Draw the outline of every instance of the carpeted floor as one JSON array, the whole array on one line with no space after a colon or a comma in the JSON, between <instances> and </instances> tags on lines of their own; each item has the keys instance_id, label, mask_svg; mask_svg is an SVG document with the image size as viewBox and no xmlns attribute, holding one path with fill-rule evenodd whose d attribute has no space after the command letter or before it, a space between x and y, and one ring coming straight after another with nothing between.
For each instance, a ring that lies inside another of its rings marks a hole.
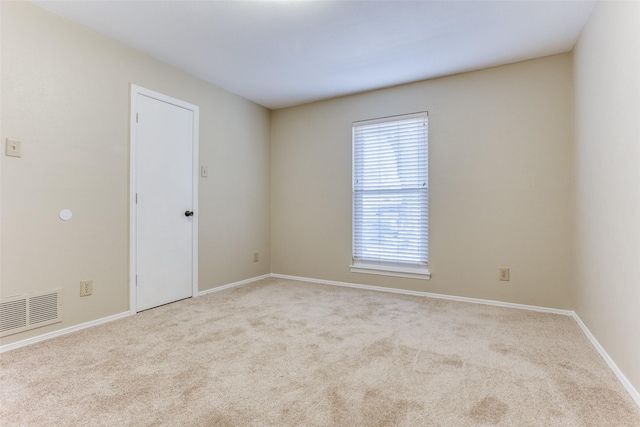
<instances>
[{"instance_id":1,"label":"carpeted floor","mask_svg":"<svg viewBox=\"0 0 640 427\"><path fill-rule=\"evenodd\" d=\"M318 426L463 426L486 425L517 426L640 426L640 411L570 317L519 310L275 279L268 279L244 286L164 306L134 316L5 353L0 356L0 424L4 426Z\"/></svg>"}]
</instances>

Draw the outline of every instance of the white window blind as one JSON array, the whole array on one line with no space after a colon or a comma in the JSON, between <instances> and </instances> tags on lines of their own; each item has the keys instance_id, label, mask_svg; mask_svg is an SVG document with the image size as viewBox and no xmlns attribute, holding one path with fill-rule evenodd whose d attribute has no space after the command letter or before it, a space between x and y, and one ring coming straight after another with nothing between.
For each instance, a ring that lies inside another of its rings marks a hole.
<instances>
[{"instance_id":1,"label":"white window blind","mask_svg":"<svg viewBox=\"0 0 640 427\"><path fill-rule=\"evenodd\" d=\"M399 271L398 266L426 270L428 263L428 120L426 112L408 115L353 123L353 257L354 267L365 264L392 267L392 271Z\"/></svg>"}]
</instances>

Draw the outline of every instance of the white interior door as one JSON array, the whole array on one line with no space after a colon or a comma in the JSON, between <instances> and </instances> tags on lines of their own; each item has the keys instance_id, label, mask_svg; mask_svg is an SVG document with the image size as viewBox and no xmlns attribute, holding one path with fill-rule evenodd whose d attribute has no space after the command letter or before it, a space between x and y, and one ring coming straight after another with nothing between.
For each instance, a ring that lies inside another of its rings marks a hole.
<instances>
[{"instance_id":1,"label":"white interior door","mask_svg":"<svg viewBox=\"0 0 640 427\"><path fill-rule=\"evenodd\" d=\"M194 237L194 215L189 213L195 211L194 190L194 115L197 111L141 93L136 93L132 90L136 115L135 126L135 155L135 213L135 244L135 302L136 312L192 296L194 285Z\"/></svg>"}]
</instances>

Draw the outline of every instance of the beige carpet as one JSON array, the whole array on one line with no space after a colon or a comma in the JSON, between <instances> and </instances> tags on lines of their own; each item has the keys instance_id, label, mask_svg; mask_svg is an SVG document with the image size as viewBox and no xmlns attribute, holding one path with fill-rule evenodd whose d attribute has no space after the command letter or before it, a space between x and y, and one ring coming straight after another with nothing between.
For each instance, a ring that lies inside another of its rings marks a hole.
<instances>
[{"instance_id":1,"label":"beige carpet","mask_svg":"<svg viewBox=\"0 0 640 427\"><path fill-rule=\"evenodd\" d=\"M269 279L199 298L181 301L117 321L0 355L0 425L5 426L151 426L462 426L485 425L520 426L640 426L640 411L570 317L518 310L275 279Z\"/></svg>"}]
</instances>

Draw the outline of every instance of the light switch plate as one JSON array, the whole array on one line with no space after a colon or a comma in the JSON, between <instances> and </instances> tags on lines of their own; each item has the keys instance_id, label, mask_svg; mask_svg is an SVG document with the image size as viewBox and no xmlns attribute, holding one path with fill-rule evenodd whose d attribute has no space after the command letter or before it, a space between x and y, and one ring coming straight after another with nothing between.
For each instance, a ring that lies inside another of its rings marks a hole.
<instances>
[{"instance_id":1,"label":"light switch plate","mask_svg":"<svg viewBox=\"0 0 640 427\"><path fill-rule=\"evenodd\" d=\"M201 166L201 177L205 177L204 178L208 177L208 167L206 166Z\"/></svg>"},{"instance_id":2,"label":"light switch plate","mask_svg":"<svg viewBox=\"0 0 640 427\"><path fill-rule=\"evenodd\" d=\"M21 157L21 143L22 142L13 140L7 139L6 139L6 156L19 157Z\"/></svg>"}]
</instances>

